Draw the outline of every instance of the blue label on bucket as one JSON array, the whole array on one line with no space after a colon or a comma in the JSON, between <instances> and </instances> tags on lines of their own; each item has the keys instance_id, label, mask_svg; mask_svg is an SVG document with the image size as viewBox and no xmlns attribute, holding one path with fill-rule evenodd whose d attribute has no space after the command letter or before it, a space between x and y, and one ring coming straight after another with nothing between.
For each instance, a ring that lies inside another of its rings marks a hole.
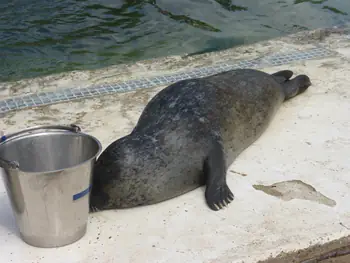
<instances>
[{"instance_id":1,"label":"blue label on bucket","mask_svg":"<svg viewBox=\"0 0 350 263\"><path fill-rule=\"evenodd\" d=\"M83 197L89 193L91 189L91 184L88 188L74 195L73 196L73 201L75 201Z\"/></svg>"}]
</instances>

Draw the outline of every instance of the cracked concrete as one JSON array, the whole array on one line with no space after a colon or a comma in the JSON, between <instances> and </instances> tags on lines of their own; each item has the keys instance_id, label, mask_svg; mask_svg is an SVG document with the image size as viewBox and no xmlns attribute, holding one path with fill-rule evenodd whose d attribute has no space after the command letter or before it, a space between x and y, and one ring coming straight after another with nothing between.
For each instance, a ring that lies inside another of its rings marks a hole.
<instances>
[{"instance_id":1,"label":"cracked concrete","mask_svg":"<svg viewBox=\"0 0 350 263\"><path fill-rule=\"evenodd\" d=\"M313 187L311 185L307 184L300 180L288 180L290 181L285 181L272 184L267 186L263 185L253 185L254 189L262 191L267 194L280 198L281 200L288 201L295 199L302 199L316 202L325 205L333 207L337 204L335 201L325 196L319 192Z\"/></svg>"},{"instance_id":2,"label":"cracked concrete","mask_svg":"<svg viewBox=\"0 0 350 263\"><path fill-rule=\"evenodd\" d=\"M68 85L86 85L172 72L182 68L206 65L227 60L253 58L279 51L291 49L303 50L319 44L339 53L335 56L322 59L296 62L292 64L262 69L268 72L291 68L296 74L309 74L313 84L306 93L284 104L263 136L239 156L230 168L227 181L236 198L228 208L218 212L212 212L205 204L203 187L182 196L156 205L133 209L101 212L90 216L87 234L79 241L69 246L55 249L42 249L30 247L20 240L5 190L0 182L0 253L6 262L70 263L111 262L240 262L251 263L260 261L273 263L286 262L335 262L342 257L332 257L327 259L327 255L341 255L349 245L350 227L349 182L350 160L349 154L350 138L350 98L350 42L341 30L328 31L321 37L307 37L317 33L308 32L215 53L183 58L172 57L125 66L119 66L97 71L69 73L13 83L2 83L2 98L23 93L64 88ZM145 105L162 87L82 100L9 113L0 119L0 126L6 133L17 131L30 126L45 124L78 124L83 131L97 137L105 148L108 144L131 131ZM266 189L272 188L280 194L266 194Z\"/></svg>"}]
</instances>

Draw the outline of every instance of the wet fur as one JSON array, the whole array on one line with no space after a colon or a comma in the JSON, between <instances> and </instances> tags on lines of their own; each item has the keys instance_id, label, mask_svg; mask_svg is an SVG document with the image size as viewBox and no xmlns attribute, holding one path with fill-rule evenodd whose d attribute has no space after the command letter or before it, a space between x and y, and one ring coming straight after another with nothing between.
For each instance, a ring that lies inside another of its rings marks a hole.
<instances>
[{"instance_id":1,"label":"wet fur","mask_svg":"<svg viewBox=\"0 0 350 263\"><path fill-rule=\"evenodd\" d=\"M233 195L226 183L226 170L240 153L257 139L265 130L283 101L287 100L305 91L312 84L307 76L301 75L291 79L293 72L287 70L277 72L271 75L254 69L238 69L203 78L184 80L173 84L162 90L148 103L140 117L136 126L130 134L117 140L108 146L98 159L94 169L92 191L90 195L90 210L92 211L140 206L153 204L179 196L200 186L206 185L205 199L211 210L218 210L233 200Z\"/></svg>"}]
</instances>

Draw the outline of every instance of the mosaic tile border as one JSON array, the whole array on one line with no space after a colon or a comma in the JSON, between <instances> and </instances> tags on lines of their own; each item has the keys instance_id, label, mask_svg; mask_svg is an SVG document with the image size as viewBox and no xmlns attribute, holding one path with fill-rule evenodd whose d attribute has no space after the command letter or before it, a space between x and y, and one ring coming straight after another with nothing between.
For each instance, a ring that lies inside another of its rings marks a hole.
<instances>
[{"instance_id":1,"label":"mosaic tile border","mask_svg":"<svg viewBox=\"0 0 350 263\"><path fill-rule=\"evenodd\" d=\"M257 68L265 66L276 66L298 61L322 58L335 54L335 52L320 47L319 47L302 51L298 51L287 53L278 53L261 58L252 60L242 60L232 64L226 63L222 63L211 66L198 68L184 72L179 72L174 74L140 79L111 84L106 84L84 88L78 88L66 89L55 92L43 92L11 98L0 101L0 113L5 113L10 111L41 106L76 100L83 98L96 97L102 95L109 94L132 91L137 89L150 88L163 85L167 85L180 80L198 77L203 77L230 70L240 68Z\"/></svg>"}]
</instances>

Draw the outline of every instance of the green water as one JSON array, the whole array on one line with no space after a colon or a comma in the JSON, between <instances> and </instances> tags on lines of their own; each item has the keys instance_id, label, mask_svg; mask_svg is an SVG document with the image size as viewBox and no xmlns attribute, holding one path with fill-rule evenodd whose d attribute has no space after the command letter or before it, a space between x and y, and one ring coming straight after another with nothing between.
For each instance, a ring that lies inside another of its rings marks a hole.
<instances>
[{"instance_id":1,"label":"green water","mask_svg":"<svg viewBox=\"0 0 350 263\"><path fill-rule=\"evenodd\" d=\"M93 69L145 59L169 55L178 55L213 51L293 33L301 30L332 26L347 23L350 18L350 0L176 0L150 0L146 1L118 0L102 0L98 1L86 0L0 0L0 81L6 81L39 76L71 70Z\"/></svg>"}]
</instances>

